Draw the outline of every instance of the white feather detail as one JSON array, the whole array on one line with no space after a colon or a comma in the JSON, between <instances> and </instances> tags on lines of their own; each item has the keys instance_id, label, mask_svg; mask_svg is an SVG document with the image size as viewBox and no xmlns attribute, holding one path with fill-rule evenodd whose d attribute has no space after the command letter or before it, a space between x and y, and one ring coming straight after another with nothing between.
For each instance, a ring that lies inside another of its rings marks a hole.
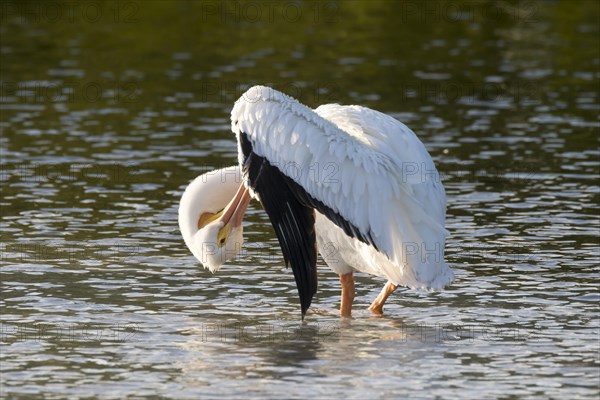
<instances>
[{"instance_id":1,"label":"white feather detail","mask_svg":"<svg viewBox=\"0 0 600 400\"><path fill-rule=\"evenodd\" d=\"M238 138L243 131L252 143L254 153L265 158L301 186L313 197L321 201L366 234L371 233L377 248L390 261L378 267L387 277L396 283L419 288L438 289L452 282L453 274L444 261L443 252L447 232L444 227L446 201L443 186L439 181L439 175L425 147L408 127L388 115L360 106L324 105L312 110L286 95L268 87L256 86L249 89L235 104L231 114L232 129ZM333 176L324 173L326 167L334 166ZM289 164L294 163L294 173L290 172Z\"/></svg>"}]
</instances>

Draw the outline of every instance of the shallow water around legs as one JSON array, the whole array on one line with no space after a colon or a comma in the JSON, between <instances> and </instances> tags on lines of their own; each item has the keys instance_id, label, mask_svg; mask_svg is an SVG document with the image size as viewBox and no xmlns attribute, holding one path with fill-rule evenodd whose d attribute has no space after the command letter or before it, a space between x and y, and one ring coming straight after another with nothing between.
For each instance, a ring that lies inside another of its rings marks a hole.
<instances>
[{"instance_id":1,"label":"shallow water around legs","mask_svg":"<svg viewBox=\"0 0 600 400\"><path fill-rule=\"evenodd\" d=\"M598 179L599 175L599 6L597 2L509 2L495 3L427 2L427 10L418 2L304 2L266 10L266 3L253 3L260 16L242 2L88 2L69 13L68 3L3 2L0 23L1 286L0 315L1 395L8 398L61 397L272 398L595 398L599 391ZM382 317L373 317L366 308L386 282L381 279L358 274L353 319L339 319L339 278L319 260L319 289L304 323L301 319L293 275L283 267L283 258L265 212L253 201L244 221L245 246L241 255L214 275L200 267L185 246L177 228L177 203L185 186L200 173L237 163L237 149L228 118L232 105L246 88L261 83L286 92L313 108L324 103L361 104L387 113L409 125L426 145L440 172L448 196L446 257L456 274L456 281L442 293L426 293L400 288L389 299Z\"/></svg>"}]
</instances>

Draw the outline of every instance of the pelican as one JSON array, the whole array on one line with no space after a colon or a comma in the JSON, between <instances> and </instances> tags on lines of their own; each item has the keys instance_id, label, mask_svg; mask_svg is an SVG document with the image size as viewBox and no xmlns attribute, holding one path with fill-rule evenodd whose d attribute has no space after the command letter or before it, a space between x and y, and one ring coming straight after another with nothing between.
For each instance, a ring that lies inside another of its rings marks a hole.
<instances>
[{"instance_id":1,"label":"pelican","mask_svg":"<svg viewBox=\"0 0 600 400\"><path fill-rule=\"evenodd\" d=\"M179 226L186 245L204 266L214 272L240 252L243 240L242 219L252 197L260 201L269 218L279 242L286 266L291 266L298 290L303 320L317 290L317 251L341 280L340 316L350 318L354 296L354 271L387 278L387 283L369 308L374 313L381 314L387 298L399 285L416 289L439 290L451 283L455 276L444 260L446 199L445 192L434 164L424 145L408 127L390 116L362 106L322 105L313 110L281 92L265 86L253 86L237 100L231 112L231 128L237 139L238 165L201 175L191 182L182 195L179 210Z\"/></svg>"}]
</instances>

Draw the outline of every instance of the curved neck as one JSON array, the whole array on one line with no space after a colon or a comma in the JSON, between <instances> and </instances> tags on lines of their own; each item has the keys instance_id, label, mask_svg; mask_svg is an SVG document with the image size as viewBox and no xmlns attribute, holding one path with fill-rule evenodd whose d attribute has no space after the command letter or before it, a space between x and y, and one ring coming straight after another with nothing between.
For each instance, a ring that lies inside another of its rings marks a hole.
<instances>
[{"instance_id":1,"label":"curved neck","mask_svg":"<svg viewBox=\"0 0 600 400\"><path fill-rule=\"evenodd\" d=\"M188 186L181 197L178 214L179 225L183 238L189 246L188 242L198 230L198 222L202 214L207 213L216 213L226 207L229 202L235 195L242 181L239 165L215 170L203 174L194 179Z\"/></svg>"}]
</instances>

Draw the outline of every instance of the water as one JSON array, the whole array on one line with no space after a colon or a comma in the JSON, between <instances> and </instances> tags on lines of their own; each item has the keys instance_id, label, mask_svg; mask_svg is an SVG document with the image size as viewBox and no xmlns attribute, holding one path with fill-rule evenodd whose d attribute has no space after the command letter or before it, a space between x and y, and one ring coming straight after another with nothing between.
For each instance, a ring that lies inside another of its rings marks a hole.
<instances>
[{"instance_id":1,"label":"water","mask_svg":"<svg viewBox=\"0 0 600 400\"><path fill-rule=\"evenodd\" d=\"M288 3L271 11L263 3L171 2L88 2L71 9L73 3L3 2L1 25L1 257L1 393L3 397L84 397L121 398L126 396L312 398L515 398L519 397L594 398L599 394L598 236L599 116L599 3L460 3L428 2L429 12L418 2ZM270 84L313 107L330 102L367 105L401 119L422 138L441 172L448 196L447 259L456 272L456 282L444 292L431 294L399 289L389 300L382 318L371 317L366 309L385 281L357 275L354 319L341 321L338 316L340 286L336 275L319 263L319 289L305 323L301 323L295 285L264 213L256 202L251 205L245 223L246 248L241 256L214 275L198 266L178 234L176 210L181 191L199 172L236 163L236 146L227 121L234 100L251 84Z\"/></svg>"}]
</instances>

